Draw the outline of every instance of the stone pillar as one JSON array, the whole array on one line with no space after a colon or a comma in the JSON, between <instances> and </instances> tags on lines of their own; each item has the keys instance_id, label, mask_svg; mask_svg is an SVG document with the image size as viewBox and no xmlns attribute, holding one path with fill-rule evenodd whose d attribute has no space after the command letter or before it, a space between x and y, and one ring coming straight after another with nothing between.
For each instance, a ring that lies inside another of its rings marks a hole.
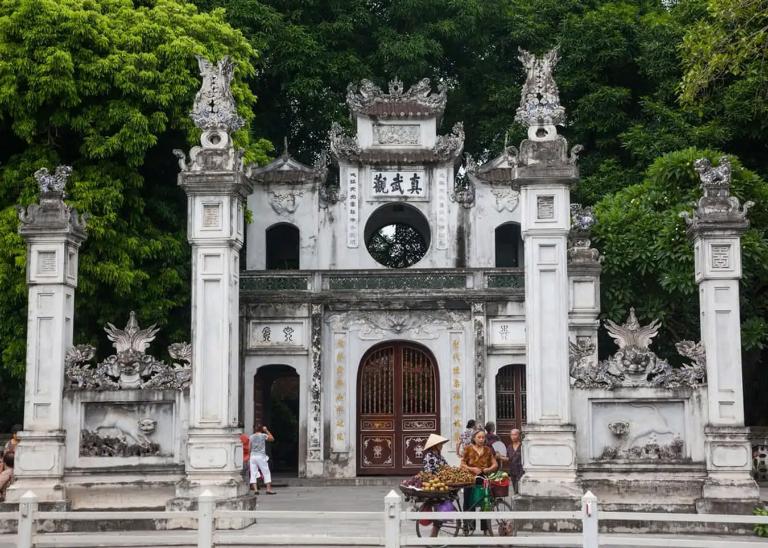
<instances>
[{"instance_id":1,"label":"stone pillar","mask_svg":"<svg viewBox=\"0 0 768 548\"><path fill-rule=\"evenodd\" d=\"M244 204L251 187L243 169L242 152L232 146L230 134L244 124L237 115L229 87L234 66L225 58L214 65L198 57L204 84L196 98L192 118L202 130L201 146L191 149L189 164L181 151L174 151L180 162L179 184L188 196L188 237L192 250L192 322L191 326L193 377L190 393L190 420L185 463L186 479L177 488L177 495L184 498L196 497L206 489L218 498L230 499L246 493L247 488L241 479L242 451L238 427L239 330L239 253L243 244Z\"/></svg>"},{"instance_id":2,"label":"stone pillar","mask_svg":"<svg viewBox=\"0 0 768 548\"><path fill-rule=\"evenodd\" d=\"M486 390L486 345L485 341L486 331L486 312L485 303L480 302L478 303L472 303L472 317L474 344L474 367L475 389L475 418L479 427L485 425L486 400L485 394Z\"/></svg>"},{"instance_id":3,"label":"stone pillar","mask_svg":"<svg viewBox=\"0 0 768 548\"><path fill-rule=\"evenodd\" d=\"M699 287L701 337L706 353L708 412L708 424L705 430L705 449L707 457L707 478L703 491L704 499L742 499L750 505L758 495L757 487L751 476L751 448L747 438L748 430L744 424L739 293L739 281L741 277L741 259L740 236L749 226L746 214L752 203L748 202L741 208L738 199L730 195L731 170L727 157L722 157L718 167L713 167L707 159L696 160L695 167L701 176L703 194L692 217L685 215L688 226L688 236L693 241L695 256L695 280Z\"/></svg>"},{"instance_id":4,"label":"stone pillar","mask_svg":"<svg viewBox=\"0 0 768 548\"><path fill-rule=\"evenodd\" d=\"M593 363L597 363L597 342L600 308L600 288L601 258L598 251L591 247L591 228L594 223L594 217L591 207L582 207L578 204L571 204L572 227L569 238L568 262L569 304L569 339L579 350L580 356L589 355Z\"/></svg>"},{"instance_id":5,"label":"stone pillar","mask_svg":"<svg viewBox=\"0 0 768 548\"><path fill-rule=\"evenodd\" d=\"M40 203L29 206L26 211L21 211L19 232L27 243L28 314L25 393L24 428L16 451L14 474L16 479L7 492L7 502L17 502L26 491L32 490L41 502L61 502L67 499L63 484L65 452L65 433L62 421L65 353L72 346L75 290L77 285L78 261L78 249L86 237L85 224L76 211L63 202L65 185L72 168L60 165L52 175L44 168L34 173L41 190Z\"/></svg>"},{"instance_id":6,"label":"stone pillar","mask_svg":"<svg viewBox=\"0 0 768 548\"><path fill-rule=\"evenodd\" d=\"M324 435L323 437L322 392L323 383L322 374L322 325L323 315L322 304L311 304L311 372L307 421L307 460L306 473L307 477L322 477L324 472L323 457Z\"/></svg>"},{"instance_id":7,"label":"stone pillar","mask_svg":"<svg viewBox=\"0 0 768 548\"><path fill-rule=\"evenodd\" d=\"M569 295L567 263L568 238L570 227L570 186L578 180L576 158L581 146L576 146L569 154L567 141L557 133L556 126L565 123L565 109L560 105L558 89L553 77L553 70L559 58L556 48L538 58L521 49L519 59L524 65L527 78L523 87L521 103L515 119L528 127L528 138L521 143L520 151L512 162L515 166L513 185L519 185L521 193L521 228L525 249L527 420L523 459L526 471L521 487L522 494L549 497L577 497L581 494L576 481L575 427L571 422L568 325L569 317Z\"/></svg>"}]
</instances>

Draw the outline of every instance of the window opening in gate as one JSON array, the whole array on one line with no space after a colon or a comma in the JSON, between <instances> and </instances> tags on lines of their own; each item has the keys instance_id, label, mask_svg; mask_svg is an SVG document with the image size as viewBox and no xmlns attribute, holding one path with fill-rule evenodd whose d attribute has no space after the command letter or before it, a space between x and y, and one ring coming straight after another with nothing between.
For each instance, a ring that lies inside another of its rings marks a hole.
<instances>
[{"instance_id":1,"label":"window opening in gate","mask_svg":"<svg viewBox=\"0 0 768 548\"><path fill-rule=\"evenodd\" d=\"M285 223L281 223L272 226L266 230L266 270L297 270L300 266L300 233L298 228L291 224Z\"/></svg>"},{"instance_id":2,"label":"window opening in gate","mask_svg":"<svg viewBox=\"0 0 768 548\"><path fill-rule=\"evenodd\" d=\"M518 267L522 266L523 249L523 241L521 235L520 225L517 223L506 223L495 228L495 251L496 267Z\"/></svg>"},{"instance_id":3,"label":"window opening in gate","mask_svg":"<svg viewBox=\"0 0 768 548\"><path fill-rule=\"evenodd\" d=\"M412 206L399 203L383 205L373 213L366 224L365 231L365 240L367 249L373 258L382 265L392 268L406 268L415 264L423 258L429 248L431 235L427 219L419 210Z\"/></svg>"}]
</instances>

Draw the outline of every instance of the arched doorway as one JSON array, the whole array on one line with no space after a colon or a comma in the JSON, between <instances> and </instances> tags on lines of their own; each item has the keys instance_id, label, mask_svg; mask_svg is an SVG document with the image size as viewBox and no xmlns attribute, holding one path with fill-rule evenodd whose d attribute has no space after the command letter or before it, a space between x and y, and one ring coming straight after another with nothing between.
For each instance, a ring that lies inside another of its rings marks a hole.
<instances>
[{"instance_id":1,"label":"arched doorway","mask_svg":"<svg viewBox=\"0 0 768 548\"><path fill-rule=\"evenodd\" d=\"M509 444L509 432L514 428L521 429L527 421L526 410L526 387L525 366L521 364L512 364L501 367L496 376L496 412L497 432L505 442Z\"/></svg>"},{"instance_id":2,"label":"arched doorway","mask_svg":"<svg viewBox=\"0 0 768 548\"><path fill-rule=\"evenodd\" d=\"M359 475L406 475L414 473L422 468L423 447L429 434L437 431L439 426L439 377L435 359L427 349L419 345L402 342L389 342L375 346L364 355L358 372L357 391L358 434L357 439L357 466Z\"/></svg>"},{"instance_id":3,"label":"arched doorway","mask_svg":"<svg viewBox=\"0 0 768 548\"><path fill-rule=\"evenodd\" d=\"M280 223L270 226L266 231L266 270L295 270L300 268L300 230L295 226L288 223Z\"/></svg>"},{"instance_id":4,"label":"arched doorway","mask_svg":"<svg viewBox=\"0 0 768 548\"><path fill-rule=\"evenodd\" d=\"M267 445L270 458L270 468L272 472L291 474L298 474L299 426L299 404L300 400L299 377L294 369L285 365L269 365L260 368L254 377L254 427L265 423L275 436L275 442Z\"/></svg>"}]
</instances>

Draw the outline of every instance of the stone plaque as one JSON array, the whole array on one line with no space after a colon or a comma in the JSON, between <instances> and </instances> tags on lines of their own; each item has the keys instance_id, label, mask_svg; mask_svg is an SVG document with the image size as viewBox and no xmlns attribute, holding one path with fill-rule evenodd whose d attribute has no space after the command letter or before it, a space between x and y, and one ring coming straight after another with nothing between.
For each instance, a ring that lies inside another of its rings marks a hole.
<instances>
[{"instance_id":1,"label":"stone plaque","mask_svg":"<svg viewBox=\"0 0 768 548\"><path fill-rule=\"evenodd\" d=\"M202 224L204 228L218 228L220 225L220 204L203 204L203 220Z\"/></svg>"},{"instance_id":2,"label":"stone plaque","mask_svg":"<svg viewBox=\"0 0 768 548\"><path fill-rule=\"evenodd\" d=\"M416 124L378 124L373 126L373 139L375 144L382 145L418 145L420 141L420 126Z\"/></svg>"},{"instance_id":3,"label":"stone plaque","mask_svg":"<svg viewBox=\"0 0 768 548\"><path fill-rule=\"evenodd\" d=\"M730 245L711 245L712 268L723 270L730 268Z\"/></svg>"},{"instance_id":4,"label":"stone plaque","mask_svg":"<svg viewBox=\"0 0 768 548\"><path fill-rule=\"evenodd\" d=\"M554 196L548 195L542 196L537 196L537 218L540 220L545 220L554 219Z\"/></svg>"},{"instance_id":5,"label":"stone plaque","mask_svg":"<svg viewBox=\"0 0 768 548\"><path fill-rule=\"evenodd\" d=\"M51 274L55 274L56 270L56 251L40 251L38 254L38 259L37 266L38 274L44 275Z\"/></svg>"},{"instance_id":6,"label":"stone plaque","mask_svg":"<svg viewBox=\"0 0 768 548\"><path fill-rule=\"evenodd\" d=\"M388 197L408 197L421 198L426 197L425 171L408 170L410 171L372 171L370 184L371 196L375 198Z\"/></svg>"},{"instance_id":7,"label":"stone plaque","mask_svg":"<svg viewBox=\"0 0 768 548\"><path fill-rule=\"evenodd\" d=\"M491 344L493 346L506 346L525 345L525 323L524 319L518 320L501 320L491 319L489 327Z\"/></svg>"},{"instance_id":8,"label":"stone plaque","mask_svg":"<svg viewBox=\"0 0 768 548\"><path fill-rule=\"evenodd\" d=\"M256 321L252 321L250 325L249 334L249 348L259 348L279 346L306 347L305 323L301 321L274 321L268 322Z\"/></svg>"}]
</instances>

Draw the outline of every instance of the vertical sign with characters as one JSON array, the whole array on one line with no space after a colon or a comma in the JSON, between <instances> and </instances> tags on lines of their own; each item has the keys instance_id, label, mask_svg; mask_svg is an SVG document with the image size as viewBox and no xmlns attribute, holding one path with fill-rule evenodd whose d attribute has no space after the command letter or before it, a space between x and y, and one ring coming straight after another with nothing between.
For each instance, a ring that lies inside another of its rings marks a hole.
<instances>
[{"instance_id":1,"label":"vertical sign with characters","mask_svg":"<svg viewBox=\"0 0 768 548\"><path fill-rule=\"evenodd\" d=\"M347 398L346 365L347 340L345 333L333 333L333 399L331 403L332 407L332 424L331 447L333 452L348 452L347 415Z\"/></svg>"}]
</instances>

